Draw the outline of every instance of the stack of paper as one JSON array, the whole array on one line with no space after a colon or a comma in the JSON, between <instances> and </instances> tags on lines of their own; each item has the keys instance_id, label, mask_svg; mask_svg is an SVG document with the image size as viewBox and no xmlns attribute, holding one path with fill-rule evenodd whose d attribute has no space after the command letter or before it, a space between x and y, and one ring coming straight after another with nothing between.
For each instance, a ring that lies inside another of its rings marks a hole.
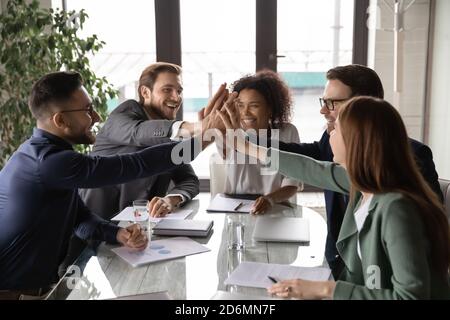
<instances>
[{"instance_id":1,"label":"stack of paper","mask_svg":"<svg viewBox=\"0 0 450 320\"><path fill-rule=\"evenodd\" d=\"M267 288L273 285L273 282L267 277L269 276L279 281L293 279L299 279L321 281L329 280L331 274L331 270L327 268L317 267L299 267L287 265L252 262L242 262L230 275L224 282L227 285L236 285L250 287Z\"/></svg>"}]
</instances>

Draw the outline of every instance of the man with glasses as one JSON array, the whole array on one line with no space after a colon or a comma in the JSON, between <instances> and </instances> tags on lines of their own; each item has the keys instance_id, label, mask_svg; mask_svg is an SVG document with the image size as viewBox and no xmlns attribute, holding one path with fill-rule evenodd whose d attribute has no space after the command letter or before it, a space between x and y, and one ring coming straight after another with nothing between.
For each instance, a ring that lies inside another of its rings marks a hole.
<instances>
[{"instance_id":1,"label":"man with glasses","mask_svg":"<svg viewBox=\"0 0 450 320\"><path fill-rule=\"evenodd\" d=\"M33 135L20 146L0 172L0 299L21 299L27 296L39 296L49 290L51 284L58 280L58 267L65 255L69 239L74 231L81 239L94 239L103 240L113 244L119 244L138 250L146 249L148 241L147 236L136 224L126 228L121 228L92 214L79 197L77 188L91 188L126 182L164 172L178 167L178 159L172 159L172 150L192 150L202 142L195 138L179 142L171 142L143 149L135 153L105 157L84 155L76 152L71 147L75 144L92 144L95 140L92 128L99 118L92 105L92 101L82 84L81 76L74 72L56 72L44 76L34 84L29 101L30 110L38 122ZM188 156L191 161L194 157L190 151Z\"/></svg>"},{"instance_id":2,"label":"man with glasses","mask_svg":"<svg viewBox=\"0 0 450 320\"><path fill-rule=\"evenodd\" d=\"M327 82L322 96L319 100L320 104L320 110L327 122L327 128L320 140L313 143L288 143L278 142L280 150L301 154L323 161L333 161L333 155L329 141L329 134L333 129L341 106L352 97L361 96L370 96L384 99L384 90L380 79L375 71L362 65L355 65L339 66L329 70L326 75ZM348 201L348 197L329 190L324 190L326 207L328 232L327 236L325 254L328 263L333 272L336 279L342 269L342 261L339 256L336 247L336 243ZM438 180L438 175L435 168L430 148L416 140L410 139L411 147L415 155L416 160L423 176L441 200L443 199Z\"/></svg>"}]
</instances>

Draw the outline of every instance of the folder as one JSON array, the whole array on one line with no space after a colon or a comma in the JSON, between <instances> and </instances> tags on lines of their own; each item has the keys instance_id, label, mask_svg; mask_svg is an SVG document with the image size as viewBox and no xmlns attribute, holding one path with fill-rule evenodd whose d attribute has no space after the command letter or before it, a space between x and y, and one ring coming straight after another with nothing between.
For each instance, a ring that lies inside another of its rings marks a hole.
<instances>
[{"instance_id":1,"label":"folder","mask_svg":"<svg viewBox=\"0 0 450 320\"><path fill-rule=\"evenodd\" d=\"M213 225L213 220L162 220L153 227L153 234L158 235L165 235L170 236L174 235L179 236L184 236L205 237L209 234L212 229Z\"/></svg>"}]
</instances>

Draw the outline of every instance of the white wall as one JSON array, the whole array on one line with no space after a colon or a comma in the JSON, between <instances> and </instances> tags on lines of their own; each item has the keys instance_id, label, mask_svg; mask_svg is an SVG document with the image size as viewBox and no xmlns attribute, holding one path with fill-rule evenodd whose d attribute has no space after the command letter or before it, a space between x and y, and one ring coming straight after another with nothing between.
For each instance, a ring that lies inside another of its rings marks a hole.
<instances>
[{"instance_id":1,"label":"white wall","mask_svg":"<svg viewBox=\"0 0 450 320\"><path fill-rule=\"evenodd\" d=\"M380 75L385 91L385 99L395 106L400 112L406 125L408 132L411 137L422 141L422 137L424 113L427 48L430 0L417 0L404 15L404 23L405 31L401 33L403 40L403 70L400 75L401 80L398 97L394 91L394 33L386 30L394 27L394 16L390 9L380 0L371 0L371 17L377 26L377 30L371 29L369 33L369 54L368 65L374 69ZM393 6L394 0L386 1Z\"/></svg>"},{"instance_id":2,"label":"white wall","mask_svg":"<svg viewBox=\"0 0 450 320\"><path fill-rule=\"evenodd\" d=\"M450 13L450 1L446 0L436 0L435 15L435 24L431 57L430 102L429 139L429 144L433 151L435 163L440 177L450 180L450 80L450 21L448 17Z\"/></svg>"}]
</instances>

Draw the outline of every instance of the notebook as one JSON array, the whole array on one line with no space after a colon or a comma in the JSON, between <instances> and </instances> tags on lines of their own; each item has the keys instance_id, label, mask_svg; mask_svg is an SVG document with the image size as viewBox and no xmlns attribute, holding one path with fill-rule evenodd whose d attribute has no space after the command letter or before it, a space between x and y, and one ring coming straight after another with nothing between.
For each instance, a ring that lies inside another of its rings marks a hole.
<instances>
[{"instance_id":1,"label":"notebook","mask_svg":"<svg viewBox=\"0 0 450 320\"><path fill-rule=\"evenodd\" d=\"M206 211L209 212L232 213L249 213L255 201L254 200L242 199L228 197L223 194L218 193L220 194L216 194Z\"/></svg>"},{"instance_id":2,"label":"notebook","mask_svg":"<svg viewBox=\"0 0 450 320\"><path fill-rule=\"evenodd\" d=\"M207 237L213 226L213 220L162 220L153 227L153 234L158 235L171 235L186 236L190 236Z\"/></svg>"},{"instance_id":3,"label":"notebook","mask_svg":"<svg viewBox=\"0 0 450 320\"><path fill-rule=\"evenodd\" d=\"M284 217L258 217L256 221L253 233L253 238L257 241L286 242L310 242L309 225L309 220L304 218Z\"/></svg>"}]
</instances>

